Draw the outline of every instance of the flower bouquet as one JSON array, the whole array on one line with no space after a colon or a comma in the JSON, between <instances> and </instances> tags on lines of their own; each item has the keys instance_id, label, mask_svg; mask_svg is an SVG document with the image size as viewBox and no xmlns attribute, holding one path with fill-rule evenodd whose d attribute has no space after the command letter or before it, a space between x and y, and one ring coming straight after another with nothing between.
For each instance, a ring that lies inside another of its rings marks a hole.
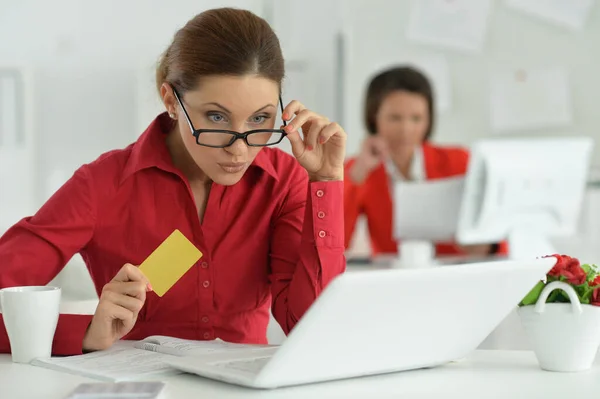
<instances>
[{"instance_id":1,"label":"flower bouquet","mask_svg":"<svg viewBox=\"0 0 600 399\"><path fill-rule=\"evenodd\" d=\"M581 265L578 259L563 255L551 255L557 258L555 266L547 273L545 281L540 281L523 299L519 305L518 312L527 335L540 365L543 370L572 372L587 370L592 366L600 344L600 269L595 265L586 264Z\"/></svg>"}]
</instances>

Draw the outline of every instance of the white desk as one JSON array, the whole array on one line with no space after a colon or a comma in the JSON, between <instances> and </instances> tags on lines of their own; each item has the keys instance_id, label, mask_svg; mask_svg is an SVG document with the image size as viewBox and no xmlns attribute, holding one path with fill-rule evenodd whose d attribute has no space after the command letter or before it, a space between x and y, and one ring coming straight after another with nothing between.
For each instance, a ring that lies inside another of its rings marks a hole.
<instances>
[{"instance_id":1,"label":"white desk","mask_svg":"<svg viewBox=\"0 0 600 399\"><path fill-rule=\"evenodd\" d=\"M302 386L268 391L254 390L230 385L190 375L180 375L164 379L168 388L165 399L198 398L283 398L338 397L343 398L356 397L363 398L367 397L436 398L460 397L464 399L475 398L528 398L561 399L577 397L587 397L600 391L600 361L591 371L580 373L556 373L541 371L532 352L524 351L477 351L467 359L438 368ZM37 367L11 363L9 355L0 355L0 398L13 399L63 399L80 383L94 381L85 378Z\"/></svg>"}]
</instances>

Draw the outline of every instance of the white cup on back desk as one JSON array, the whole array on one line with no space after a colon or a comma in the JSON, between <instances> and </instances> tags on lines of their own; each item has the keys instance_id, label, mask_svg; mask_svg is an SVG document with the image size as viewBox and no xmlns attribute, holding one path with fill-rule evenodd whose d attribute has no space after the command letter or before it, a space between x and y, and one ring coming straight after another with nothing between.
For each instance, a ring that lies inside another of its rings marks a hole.
<instances>
[{"instance_id":1,"label":"white cup on back desk","mask_svg":"<svg viewBox=\"0 0 600 399\"><path fill-rule=\"evenodd\" d=\"M52 343L58 322L61 291L59 287L39 286L16 287L0 289L0 303L4 322L9 338L13 362L20 363L28 363L37 358L47 358L51 356Z\"/></svg>"},{"instance_id":2,"label":"white cup on back desk","mask_svg":"<svg viewBox=\"0 0 600 399\"><path fill-rule=\"evenodd\" d=\"M414 268L431 267L436 265L435 256L435 247L432 242L424 240L401 240L398 246L399 259L394 262L394 267L407 268Z\"/></svg>"}]
</instances>

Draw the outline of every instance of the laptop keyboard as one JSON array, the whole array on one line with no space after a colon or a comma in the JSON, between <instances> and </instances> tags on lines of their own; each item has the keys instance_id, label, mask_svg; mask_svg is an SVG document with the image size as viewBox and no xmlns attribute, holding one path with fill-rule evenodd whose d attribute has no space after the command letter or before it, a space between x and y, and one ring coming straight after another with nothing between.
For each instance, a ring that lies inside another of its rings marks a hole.
<instances>
[{"instance_id":1,"label":"laptop keyboard","mask_svg":"<svg viewBox=\"0 0 600 399\"><path fill-rule=\"evenodd\" d=\"M235 360L222 362L218 362L211 364L217 367L226 369L246 372L256 374L266 365L271 358L271 356L266 357L260 357L247 359Z\"/></svg>"}]
</instances>

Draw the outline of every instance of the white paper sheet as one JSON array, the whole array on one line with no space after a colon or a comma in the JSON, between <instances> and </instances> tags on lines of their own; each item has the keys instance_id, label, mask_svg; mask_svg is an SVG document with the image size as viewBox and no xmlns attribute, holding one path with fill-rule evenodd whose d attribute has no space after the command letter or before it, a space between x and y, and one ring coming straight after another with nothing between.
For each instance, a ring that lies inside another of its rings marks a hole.
<instances>
[{"instance_id":1,"label":"white paper sheet","mask_svg":"<svg viewBox=\"0 0 600 399\"><path fill-rule=\"evenodd\" d=\"M207 341L194 341L162 336L153 336L139 342L121 341L117 342L113 347L105 351L99 351L77 356L63 357L55 357L48 359L37 359L32 362L33 365L85 376L102 380L114 382L152 378L159 376L176 374L181 373L164 362L174 356L199 356L204 358L213 357L217 359L229 353L235 354L274 351L277 347L265 345L252 345L229 343L221 340Z\"/></svg>"},{"instance_id":2,"label":"white paper sheet","mask_svg":"<svg viewBox=\"0 0 600 399\"><path fill-rule=\"evenodd\" d=\"M395 67L401 65L410 65L422 71L431 82L435 93L436 109L439 113L447 111L451 108L452 98L452 89L448 61L443 55L435 54L429 54L409 55L403 54L396 56L391 56L387 59L372 63L369 70L375 74L389 68Z\"/></svg>"},{"instance_id":3,"label":"white paper sheet","mask_svg":"<svg viewBox=\"0 0 600 399\"><path fill-rule=\"evenodd\" d=\"M555 24L564 27L574 30L582 30L594 3L594 0L506 0L506 4L512 8Z\"/></svg>"},{"instance_id":4,"label":"white paper sheet","mask_svg":"<svg viewBox=\"0 0 600 399\"><path fill-rule=\"evenodd\" d=\"M178 374L178 372L162 361L170 355L137 349L124 345L105 351L95 352L83 355L67 357L56 357L48 359L36 359L31 363L34 365L107 381L112 381L116 382L137 379L145 379L152 376Z\"/></svg>"},{"instance_id":5,"label":"white paper sheet","mask_svg":"<svg viewBox=\"0 0 600 399\"><path fill-rule=\"evenodd\" d=\"M550 67L541 69L512 69L496 72L492 75L490 86L491 126L496 131L504 131L568 126L572 121L572 114L568 74L563 67Z\"/></svg>"},{"instance_id":6,"label":"white paper sheet","mask_svg":"<svg viewBox=\"0 0 600 399\"><path fill-rule=\"evenodd\" d=\"M456 233L464 186L464 177L451 178L419 182L396 182L394 186L394 237L399 240L406 239L425 240L441 242L454 240Z\"/></svg>"},{"instance_id":7,"label":"white paper sheet","mask_svg":"<svg viewBox=\"0 0 600 399\"><path fill-rule=\"evenodd\" d=\"M420 0L414 2L409 22L407 35L409 39L420 43L436 45L470 52L479 51L484 43L488 18L492 5L491 0Z\"/></svg>"}]
</instances>

